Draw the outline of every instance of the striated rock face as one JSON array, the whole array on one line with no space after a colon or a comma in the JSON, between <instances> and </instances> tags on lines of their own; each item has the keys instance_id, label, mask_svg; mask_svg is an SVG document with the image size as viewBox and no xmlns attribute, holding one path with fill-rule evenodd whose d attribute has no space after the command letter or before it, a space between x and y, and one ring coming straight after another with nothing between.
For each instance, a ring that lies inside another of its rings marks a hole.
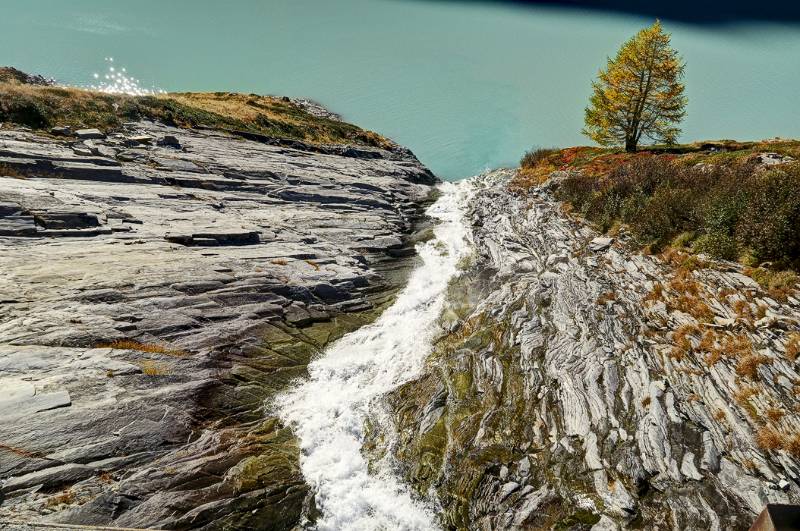
<instances>
[{"instance_id":1,"label":"striated rock face","mask_svg":"<svg viewBox=\"0 0 800 531\"><path fill-rule=\"evenodd\" d=\"M440 339L424 376L394 391L385 400L399 432L399 439L372 433L371 453L392 452L404 465L405 478L422 494L434 493L441 504L445 529L619 529L747 529L766 503L800 503L800 423L798 396L800 377L796 364L800 302L791 296L783 303L772 298L731 264L706 265L702 260L675 258L674 264L630 252L618 241L600 239L587 227L570 220L544 189L522 198L511 194L503 186L511 172L497 172L477 180L479 191L470 212L476 257L450 291L450 308L442 318L452 331Z\"/></svg>"},{"instance_id":2,"label":"striated rock face","mask_svg":"<svg viewBox=\"0 0 800 531\"><path fill-rule=\"evenodd\" d=\"M292 434L264 410L265 402L294 378L304 375L309 359L333 339L375 317L402 282L409 260L397 260L414 254L407 238L436 179L408 152L338 146L272 145L208 131L186 131L145 122L128 125L124 133L100 139L75 140L37 136L25 131L0 130L0 463L0 522L43 521L126 527L291 529L304 513L313 520L313 501L297 465L298 446Z\"/></svg>"}]
</instances>

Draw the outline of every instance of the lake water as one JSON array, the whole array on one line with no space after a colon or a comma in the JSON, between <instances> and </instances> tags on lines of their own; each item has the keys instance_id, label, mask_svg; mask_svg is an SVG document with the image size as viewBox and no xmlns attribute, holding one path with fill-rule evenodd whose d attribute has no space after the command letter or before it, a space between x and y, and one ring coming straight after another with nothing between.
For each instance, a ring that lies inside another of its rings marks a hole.
<instances>
[{"instance_id":1,"label":"lake water","mask_svg":"<svg viewBox=\"0 0 800 531\"><path fill-rule=\"evenodd\" d=\"M593 76L624 40L652 19L567 9L471 2L429 2L418 0L243 0L234 3L215 0L139 0L132 2L89 0L4 0L0 9L0 62L73 84L93 83L92 73L105 71L104 57L112 56L143 83L172 91L236 91L300 96L315 99L358 125L381 132L410 147L437 174L449 180L471 175L488 168L515 163L530 146L565 146L590 142L579 134ZM686 25L668 21L664 23L687 62L686 80L689 104L683 139L800 137L800 25L760 23L714 26Z\"/></svg>"}]
</instances>

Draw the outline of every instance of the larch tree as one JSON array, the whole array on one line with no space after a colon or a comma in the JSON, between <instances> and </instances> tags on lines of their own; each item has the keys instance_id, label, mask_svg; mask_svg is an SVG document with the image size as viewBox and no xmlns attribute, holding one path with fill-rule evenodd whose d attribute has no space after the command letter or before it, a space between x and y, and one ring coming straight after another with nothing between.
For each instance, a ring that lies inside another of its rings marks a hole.
<instances>
[{"instance_id":1,"label":"larch tree","mask_svg":"<svg viewBox=\"0 0 800 531\"><path fill-rule=\"evenodd\" d=\"M682 82L685 66L676 50L671 47L670 35L664 32L660 22L656 21L652 26L641 30L621 47L614 59L609 58L605 69L600 70L598 79L592 83L593 91L589 106L585 111L585 126L583 133L599 144L606 146L624 145L627 152L635 152L643 136L655 142L675 143L681 131L678 125L684 117L687 100Z\"/></svg>"}]
</instances>

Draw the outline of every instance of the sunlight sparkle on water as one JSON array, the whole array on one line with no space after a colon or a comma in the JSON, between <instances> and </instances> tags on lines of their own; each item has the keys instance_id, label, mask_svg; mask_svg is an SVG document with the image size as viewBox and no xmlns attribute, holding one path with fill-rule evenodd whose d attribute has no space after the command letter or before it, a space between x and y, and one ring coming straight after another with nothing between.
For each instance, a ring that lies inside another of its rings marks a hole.
<instances>
[{"instance_id":1,"label":"sunlight sparkle on water","mask_svg":"<svg viewBox=\"0 0 800 531\"><path fill-rule=\"evenodd\" d=\"M104 58L107 65L106 73L102 75L102 81L96 84L89 85L88 88L92 90L110 94L148 95L163 94L167 92L156 87L148 88L141 86L140 80L128 75L125 67L120 68L113 66L114 62L113 56ZM96 72L91 75L96 80L100 80L101 74Z\"/></svg>"}]
</instances>

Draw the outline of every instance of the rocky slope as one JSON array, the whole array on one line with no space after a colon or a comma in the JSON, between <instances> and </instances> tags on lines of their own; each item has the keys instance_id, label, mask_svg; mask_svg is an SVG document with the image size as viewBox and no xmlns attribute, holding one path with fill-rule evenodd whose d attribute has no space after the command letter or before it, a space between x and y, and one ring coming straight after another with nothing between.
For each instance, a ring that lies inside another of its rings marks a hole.
<instances>
[{"instance_id":1,"label":"rocky slope","mask_svg":"<svg viewBox=\"0 0 800 531\"><path fill-rule=\"evenodd\" d=\"M173 128L151 122L136 122L107 137L93 130L53 137L19 129L0 128L0 398L0 523L37 521L129 527L289 529L305 515L313 519L313 501L298 469L296 440L285 427L264 412L264 402L304 372L309 359L330 341L376 316L401 283L413 252L408 237L434 185L435 178L407 150L279 142L252 135L250 140L210 130Z\"/></svg>"},{"instance_id":2,"label":"rocky slope","mask_svg":"<svg viewBox=\"0 0 800 531\"><path fill-rule=\"evenodd\" d=\"M475 255L462 277L452 284L443 323L451 330L438 341L424 376L388 395L386 405L400 433L399 441L374 429L368 449L374 457L390 452L402 462L404 476L423 496L432 494L441 503L443 526L449 529L747 529L766 503L800 503L800 435L798 354L800 303L792 294L784 302L773 299L735 265L673 255L664 260L631 252L623 241L599 238L590 228L565 216L545 185L521 197L505 189L513 172L501 171L475 180L479 189L471 209Z\"/></svg>"}]
</instances>

